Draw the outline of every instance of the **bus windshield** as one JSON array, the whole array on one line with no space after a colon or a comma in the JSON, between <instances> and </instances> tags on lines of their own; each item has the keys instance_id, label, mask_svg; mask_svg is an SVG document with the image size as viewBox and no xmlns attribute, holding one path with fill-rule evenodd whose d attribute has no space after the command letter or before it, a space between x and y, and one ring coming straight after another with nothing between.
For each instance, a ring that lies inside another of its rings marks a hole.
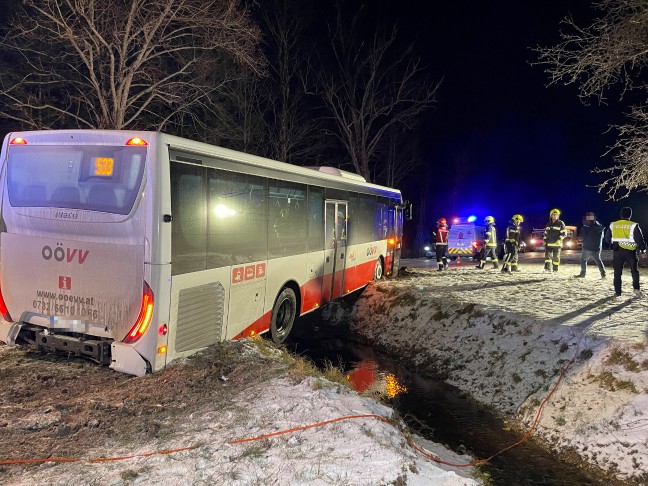
<instances>
[{"instance_id":1,"label":"bus windshield","mask_svg":"<svg viewBox=\"0 0 648 486\"><path fill-rule=\"evenodd\" d=\"M12 207L41 207L90 210L125 215L130 213L140 188L143 175L146 153L146 147L127 147L91 145L83 146L67 145L41 146L20 146L10 147L8 154L7 184L9 200Z\"/></svg>"}]
</instances>

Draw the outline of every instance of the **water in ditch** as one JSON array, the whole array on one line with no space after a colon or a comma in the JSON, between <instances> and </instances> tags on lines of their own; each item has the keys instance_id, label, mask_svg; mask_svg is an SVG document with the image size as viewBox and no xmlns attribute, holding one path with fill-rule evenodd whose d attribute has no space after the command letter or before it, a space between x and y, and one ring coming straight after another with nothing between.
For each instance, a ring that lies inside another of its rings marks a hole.
<instances>
[{"instance_id":1,"label":"water in ditch","mask_svg":"<svg viewBox=\"0 0 648 486\"><path fill-rule=\"evenodd\" d=\"M372 386L372 380L379 377L391 387L394 397L390 399L388 405L399 413L413 430L425 438L441 444L459 453L468 453L477 458L487 457L517 442L522 436L509 430L506 423L492 411L475 403L459 390L441 381L419 374L413 369L393 358L353 339L348 327L341 325L332 326L322 321L320 313L316 313L297 323L287 344L290 350L313 361L324 368L329 362L342 368L360 392ZM529 440L496 457L479 468L490 476L494 485L549 485L576 486L608 484L562 461Z\"/></svg>"}]
</instances>

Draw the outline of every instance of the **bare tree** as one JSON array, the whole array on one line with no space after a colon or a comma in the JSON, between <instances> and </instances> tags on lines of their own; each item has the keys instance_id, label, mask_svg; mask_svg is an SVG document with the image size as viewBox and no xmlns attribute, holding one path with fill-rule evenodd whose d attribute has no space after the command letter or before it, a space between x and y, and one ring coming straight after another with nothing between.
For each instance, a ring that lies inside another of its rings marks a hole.
<instances>
[{"instance_id":1,"label":"bare tree","mask_svg":"<svg viewBox=\"0 0 648 486\"><path fill-rule=\"evenodd\" d=\"M11 68L0 73L1 93L4 103L1 114L31 128L70 126L86 128L143 128L162 129L173 120L196 119L195 111L208 110L212 94L219 84L213 79L222 55L233 59L239 64L256 72L263 71L262 55L256 50L261 34L246 10L240 8L237 0L25 0L23 12L18 12L0 44L13 55L14 62Z\"/></svg>"},{"instance_id":2,"label":"bare tree","mask_svg":"<svg viewBox=\"0 0 648 486\"><path fill-rule=\"evenodd\" d=\"M278 160L299 164L312 159L322 150L321 127L317 116L313 115L315 100L309 99L304 86L308 77L309 39L308 30L312 20L312 14L304 0L266 0L260 3L260 24L264 33L264 42L268 64L268 76L264 78L262 84L264 88L262 94L266 103L265 113L268 151L265 155Z\"/></svg>"},{"instance_id":3,"label":"bare tree","mask_svg":"<svg viewBox=\"0 0 648 486\"><path fill-rule=\"evenodd\" d=\"M599 185L599 191L605 191L610 199L626 198L632 190L648 191L648 112L645 105L648 100L648 85L642 76L648 66L648 2L644 0L601 0L592 4L601 14L589 27L580 28L572 18L564 19L566 31L561 32L562 41L557 46L536 49L540 56L540 63L548 66L547 71L550 77L550 84L564 83L578 86L581 98L586 100L591 97L597 98L601 103L606 102L608 92L614 86L620 87L619 98L627 97L630 92L639 97L639 104L632 107L628 124L614 127L619 133L616 143L607 151L614 156L615 163L612 167L599 169L595 172L608 174L608 178Z\"/></svg>"},{"instance_id":4,"label":"bare tree","mask_svg":"<svg viewBox=\"0 0 648 486\"><path fill-rule=\"evenodd\" d=\"M371 181L377 165L382 163L376 156L389 128L398 125L410 126L422 112L433 106L438 85L428 79L419 60L413 57L413 46L403 49L398 48L396 26L386 34L376 33L366 43L357 30L360 13L355 16L350 26L345 23L340 9L338 9L337 25L331 36L333 60L331 65L321 69L320 80L320 91L333 119L335 128L333 132L345 148L356 172Z\"/></svg>"},{"instance_id":5,"label":"bare tree","mask_svg":"<svg viewBox=\"0 0 648 486\"><path fill-rule=\"evenodd\" d=\"M385 133L384 140L376 154L380 163L375 165L373 168L375 172L372 178L374 182L391 187L397 187L402 180L421 165L419 149L419 141L415 131L416 130L408 129L402 125L391 125Z\"/></svg>"}]
</instances>

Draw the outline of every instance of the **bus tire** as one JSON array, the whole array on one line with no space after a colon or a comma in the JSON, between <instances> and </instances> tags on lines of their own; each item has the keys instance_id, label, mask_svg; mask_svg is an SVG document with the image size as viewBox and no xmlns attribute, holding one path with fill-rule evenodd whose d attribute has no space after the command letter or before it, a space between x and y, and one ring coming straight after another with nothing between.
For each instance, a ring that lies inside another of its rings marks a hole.
<instances>
[{"instance_id":1,"label":"bus tire","mask_svg":"<svg viewBox=\"0 0 648 486\"><path fill-rule=\"evenodd\" d=\"M374 271L374 280L377 281L382 279L384 275L384 270L383 265L382 258L379 257L376 261L376 263Z\"/></svg>"},{"instance_id":2,"label":"bus tire","mask_svg":"<svg viewBox=\"0 0 648 486\"><path fill-rule=\"evenodd\" d=\"M284 342L292 329L297 313L297 299L293 290L286 286L279 294L272 309L270 328L271 337L274 342L279 344Z\"/></svg>"}]
</instances>

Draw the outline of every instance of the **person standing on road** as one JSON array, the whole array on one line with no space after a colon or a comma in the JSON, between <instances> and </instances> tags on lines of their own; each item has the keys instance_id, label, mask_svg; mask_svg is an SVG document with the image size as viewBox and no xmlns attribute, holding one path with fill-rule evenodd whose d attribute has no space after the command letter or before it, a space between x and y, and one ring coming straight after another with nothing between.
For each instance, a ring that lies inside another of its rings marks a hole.
<instances>
[{"instance_id":1,"label":"person standing on road","mask_svg":"<svg viewBox=\"0 0 648 486\"><path fill-rule=\"evenodd\" d=\"M553 272L557 272L560 264L560 255L562 247L562 242L566 235L566 229L565 224L562 220L558 219L560 215L560 210L556 209L552 209L550 212L550 220L545 228L544 237L543 236L545 251L544 270L550 273L553 268Z\"/></svg>"},{"instance_id":2,"label":"person standing on road","mask_svg":"<svg viewBox=\"0 0 648 486\"><path fill-rule=\"evenodd\" d=\"M448 248L448 234L449 232L447 222L445 218L440 218L437 222L437 229L435 236L436 259L438 266L438 271L447 270L448 266L446 253Z\"/></svg>"},{"instance_id":3,"label":"person standing on road","mask_svg":"<svg viewBox=\"0 0 648 486\"><path fill-rule=\"evenodd\" d=\"M517 263L518 265L518 255L520 242L521 230L520 226L523 221L523 217L519 214L515 214L511 219L506 231L506 237L504 243L504 248L505 252L503 260L502 272L518 272Z\"/></svg>"},{"instance_id":4,"label":"person standing on road","mask_svg":"<svg viewBox=\"0 0 648 486\"><path fill-rule=\"evenodd\" d=\"M483 269L485 265L487 257L490 256L493 264L493 268L497 269L499 267L497 253L497 241L495 223L494 217L488 216L483 220L486 226L484 244L482 248L479 263L475 268Z\"/></svg>"},{"instance_id":5,"label":"person standing on road","mask_svg":"<svg viewBox=\"0 0 648 486\"><path fill-rule=\"evenodd\" d=\"M621 277L624 266L627 262L631 271L634 293L638 297L643 297L640 288L637 251L641 252L643 257L645 257L646 244L641 230L638 224L631 221L632 211L631 207L623 207L620 213L620 219L610 224L605 236L605 241L612 244L613 254L614 283L615 296L619 297L621 294Z\"/></svg>"},{"instance_id":6,"label":"person standing on road","mask_svg":"<svg viewBox=\"0 0 648 486\"><path fill-rule=\"evenodd\" d=\"M581 270L580 274L576 275L576 278L584 278L586 275L587 263L590 258L594 260L599 270L602 279L606 278L606 273L604 265L601 260L601 250L604 233L604 227L597 221L594 212L587 212L584 218L581 233L582 244L581 263Z\"/></svg>"}]
</instances>

